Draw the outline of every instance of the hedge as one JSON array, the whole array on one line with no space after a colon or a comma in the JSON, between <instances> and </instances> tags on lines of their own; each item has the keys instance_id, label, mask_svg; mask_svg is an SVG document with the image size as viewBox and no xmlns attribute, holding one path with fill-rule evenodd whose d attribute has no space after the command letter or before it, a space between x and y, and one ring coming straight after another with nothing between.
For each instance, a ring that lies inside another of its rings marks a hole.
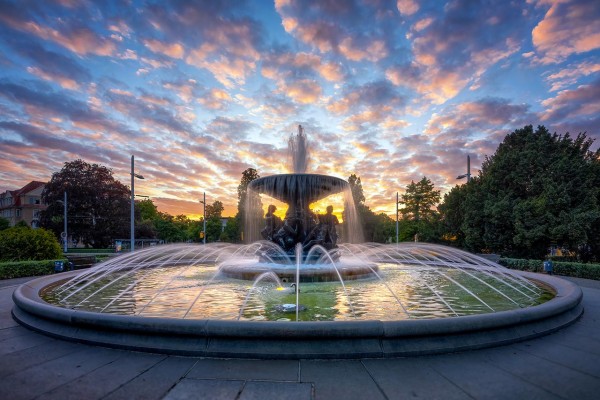
<instances>
[{"instance_id":1,"label":"hedge","mask_svg":"<svg viewBox=\"0 0 600 400\"><path fill-rule=\"evenodd\" d=\"M115 253L115 249L105 249L85 248L68 248L68 249L67 253L78 254L84 253L85 254L107 253Z\"/></svg>"},{"instance_id":2,"label":"hedge","mask_svg":"<svg viewBox=\"0 0 600 400\"><path fill-rule=\"evenodd\" d=\"M559 275L574 277L597 280L600 280L600 264L569 262L562 262L553 261L553 270L554 274ZM501 258L498 263L508 268L512 269L535 272L543 272L543 260L514 259L508 258Z\"/></svg>"},{"instance_id":3,"label":"hedge","mask_svg":"<svg viewBox=\"0 0 600 400\"><path fill-rule=\"evenodd\" d=\"M54 273L54 261L60 261L67 262L67 260L43 260L41 261L27 261L5 262L0 262L0 279L8 279L33 276L48 275Z\"/></svg>"},{"instance_id":4,"label":"hedge","mask_svg":"<svg viewBox=\"0 0 600 400\"><path fill-rule=\"evenodd\" d=\"M62 252L59 244L57 240L51 232L42 228L34 229L27 227L13 227L0 231L0 261L14 262L28 260L46 260L61 257Z\"/></svg>"}]
</instances>

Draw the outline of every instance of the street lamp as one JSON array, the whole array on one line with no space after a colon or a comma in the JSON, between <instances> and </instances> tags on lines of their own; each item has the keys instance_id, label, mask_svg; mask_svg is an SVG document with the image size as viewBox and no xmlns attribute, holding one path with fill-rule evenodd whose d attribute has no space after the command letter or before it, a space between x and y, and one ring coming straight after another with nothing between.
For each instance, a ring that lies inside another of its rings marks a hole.
<instances>
[{"instance_id":1,"label":"street lamp","mask_svg":"<svg viewBox=\"0 0 600 400\"><path fill-rule=\"evenodd\" d=\"M470 182L471 178L470 167L470 157L471 156L467 155L467 173L465 174L460 175L455 179L462 179L466 177L467 179L467 183Z\"/></svg>"},{"instance_id":2,"label":"street lamp","mask_svg":"<svg viewBox=\"0 0 600 400\"><path fill-rule=\"evenodd\" d=\"M397 191L396 202L396 244L400 243L399 242L399 222L398 217L399 211L398 204L400 203L399 198L399 194Z\"/></svg>"},{"instance_id":3,"label":"street lamp","mask_svg":"<svg viewBox=\"0 0 600 400\"><path fill-rule=\"evenodd\" d=\"M206 195L204 191L203 193L203 200L199 200L201 201L199 202L203 204L203 244L206 244Z\"/></svg>"},{"instance_id":4,"label":"street lamp","mask_svg":"<svg viewBox=\"0 0 600 400\"><path fill-rule=\"evenodd\" d=\"M61 237L64 241L63 252L66 253L68 252L68 243L67 222L67 193L65 190L64 195L64 199L63 201L59 200L57 200L58 203L62 203L63 205L64 214L63 216L64 222L63 233L61 233Z\"/></svg>"},{"instance_id":5,"label":"street lamp","mask_svg":"<svg viewBox=\"0 0 600 400\"><path fill-rule=\"evenodd\" d=\"M131 211L130 232L131 252L135 251L134 250L134 242L135 238L134 231L134 206L135 202L134 183L134 178L142 179L146 179L141 175L134 173L134 154L131 157Z\"/></svg>"}]
</instances>

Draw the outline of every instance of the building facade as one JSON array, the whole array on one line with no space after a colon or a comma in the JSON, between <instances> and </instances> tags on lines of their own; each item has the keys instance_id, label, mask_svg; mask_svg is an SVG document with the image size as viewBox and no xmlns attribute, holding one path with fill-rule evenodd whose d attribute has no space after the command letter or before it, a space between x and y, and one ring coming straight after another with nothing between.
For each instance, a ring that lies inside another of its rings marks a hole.
<instances>
[{"instance_id":1,"label":"building facade","mask_svg":"<svg viewBox=\"0 0 600 400\"><path fill-rule=\"evenodd\" d=\"M9 190L0 194L0 217L8 219L10 226L14 226L21 221L23 221L33 228L39 227L40 217L40 212L46 209L46 205L42 203L41 194L45 186L45 182L36 181L32 181L20 189L14 190Z\"/></svg>"}]
</instances>

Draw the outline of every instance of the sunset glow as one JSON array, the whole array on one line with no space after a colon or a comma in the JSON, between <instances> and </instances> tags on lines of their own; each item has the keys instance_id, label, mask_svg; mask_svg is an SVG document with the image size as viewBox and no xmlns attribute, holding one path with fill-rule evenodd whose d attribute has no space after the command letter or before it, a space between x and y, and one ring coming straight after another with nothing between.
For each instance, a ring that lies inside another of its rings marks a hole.
<instances>
[{"instance_id":1,"label":"sunset glow","mask_svg":"<svg viewBox=\"0 0 600 400\"><path fill-rule=\"evenodd\" d=\"M473 175L508 133L529 124L546 126L551 132L576 134L584 131L592 138L600 139L600 8L596 0L536 0L505 2L378 0L176 1L0 1L0 192L20 188L32 180L46 181L68 161L80 159L112 168L115 178L129 185L131 154L135 155L136 171L146 178L136 182L136 194L149 196L161 211L198 218L203 212L199 201L205 191L207 203L222 201L227 217L237 213L237 189L244 169L255 168L261 176L287 172L287 141L301 123L309 140L311 159L308 172L347 178L353 173L361 178L367 205L374 211L395 215L396 192L426 175L443 194L459 182L456 177L466 172L466 156L470 156ZM341 214L341 201L335 200L335 214ZM317 205L323 213L327 204Z\"/></svg>"}]
</instances>

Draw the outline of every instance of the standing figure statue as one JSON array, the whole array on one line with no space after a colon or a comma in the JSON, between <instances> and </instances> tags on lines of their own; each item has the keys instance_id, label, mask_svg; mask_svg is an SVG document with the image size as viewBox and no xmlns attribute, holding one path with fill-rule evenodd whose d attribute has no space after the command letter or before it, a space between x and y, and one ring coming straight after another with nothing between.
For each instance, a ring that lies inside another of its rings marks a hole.
<instances>
[{"instance_id":1,"label":"standing figure statue","mask_svg":"<svg viewBox=\"0 0 600 400\"><path fill-rule=\"evenodd\" d=\"M333 206L329 205L326 210L326 214L320 216L319 219L320 225L322 225L322 231L323 243L324 247L329 250L333 248L337 247L337 241L338 237L336 227L339 223L338 218L333 213Z\"/></svg>"},{"instance_id":2,"label":"standing figure statue","mask_svg":"<svg viewBox=\"0 0 600 400\"><path fill-rule=\"evenodd\" d=\"M266 240L273 240L275 235L282 225L282 221L279 217L274 214L277 209L275 205L269 205L267 213L265 215L265 227L261 232L261 236Z\"/></svg>"}]
</instances>

